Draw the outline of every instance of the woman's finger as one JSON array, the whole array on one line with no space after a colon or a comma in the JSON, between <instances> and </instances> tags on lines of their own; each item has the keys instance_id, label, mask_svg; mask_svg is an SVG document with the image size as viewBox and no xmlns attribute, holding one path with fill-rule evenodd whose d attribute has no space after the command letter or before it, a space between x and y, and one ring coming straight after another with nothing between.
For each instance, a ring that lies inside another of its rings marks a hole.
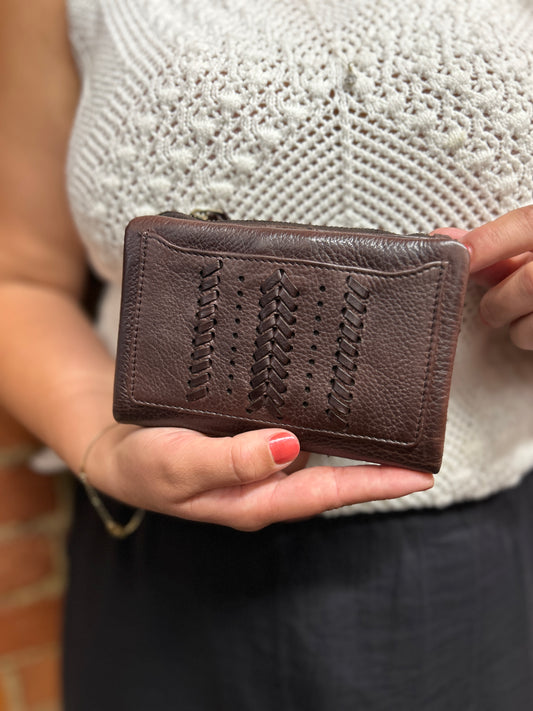
<instances>
[{"instance_id":1,"label":"woman's finger","mask_svg":"<svg viewBox=\"0 0 533 711\"><path fill-rule=\"evenodd\" d=\"M509 328L509 336L512 342L518 347L525 350L533 350L533 313L531 313L518 319L512 323Z\"/></svg>"},{"instance_id":2,"label":"woman's finger","mask_svg":"<svg viewBox=\"0 0 533 711\"><path fill-rule=\"evenodd\" d=\"M506 278L487 291L480 303L480 315L484 322L495 328L508 324L515 320L533 312L533 261L528 261Z\"/></svg>"},{"instance_id":3,"label":"woman's finger","mask_svg":"<svg viewBox=\"0 0 533 711\"><path fill-rule=\"evenodd\" d=\"M461 241L469 248L471 255L471 272L476 272L500 261L528 252L533 249L533 205L528 205L514 210L469 232Z\"/></svg>"},{"instance_id":4,"label":"woman's finger","mask_svg":"<svg viewBox=\"0 0 533 711\"><path fill-rule=\"evenodd\" d=\"M447 236L460 241L468 234L468 231L459 228L451 227L445 227L441 228L438 228L429 233L432 235L440 235L445 237Z\"/></svg>"},{"instance_id":5,"label":"woman's finger","mask_svg":"<svg viewBox=\"0 0 533 711\"><path fill-rule=\"evenodd\" d=\"M119 471L128 472L135 470L146 472L145 476L159 492L164 492L169 501L178 501L203 491L226 486L238 486L263 479L286 466L298 456L300 448L297 437L283 429L261 429L242 433L232 437L211 437L188 428L145 428L134 432L120 443L121 450L117 454Z\"/></svg>"},{"instance_id":6,"label":"woman's finger","mask_svg":"<svg viewBox=\"0 0 533 711\"><path fill-rule=\"evenodd\" d=\"M473 281L486 287L490 287L500 282L521 266L529 261L533 261L533 252L529 251L522 254L499 261L481 270L477 270L473 276ZM463 242L467 242L469 231L457 228L450 227L446 228L439 228L433 231L429 234L436 235L448 236ZM471 262L471 272L473 269Z\"/></svg>"},{"instance_id":7,"label":"woman's finger","mask_svg":"<svg viewBox=\"0 0 533 711\"><path fill-rule=\"evenodd\" d=\"M533 252L527 252L520 255L503 260L476 272L472 277L473 281L486 287L492 287L505 279L517 270L518 268L527 263L533 261Z\"/></svg>"},{"instance_id":8,"label":"woman's finger","mask_svg":"<svg viewBox=\"0 0 533 711\"><path fill-rule=\"evenodd\" d=\"M343 467L319 466L300 470L288 476L281 472L277 472L265 480L239 487L225 488L197 495L175 508L176 515L186 518L223 524L244 530L256 530L272 523L316 515L326 510L361 502L382 499L396 498L414 492L431 488L434 482L433 475L392 467L372 465L359 465Z\"/></svg>"}]
</instances>

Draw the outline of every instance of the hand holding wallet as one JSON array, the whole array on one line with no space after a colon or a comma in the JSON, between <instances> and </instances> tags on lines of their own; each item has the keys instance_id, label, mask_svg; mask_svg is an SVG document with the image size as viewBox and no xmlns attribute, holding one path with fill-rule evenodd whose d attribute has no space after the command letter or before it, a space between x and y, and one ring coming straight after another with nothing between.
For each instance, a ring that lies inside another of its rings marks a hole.
<instances>
[{"instance_id":1,"label":"hand holding wallet","mask_svg":"<svg viewBox=\"0 0 533 711\"><path fill-rule=\"evenodd\" d=\"M126 229L121 307L113 408L117 421L149 426L180 426L215 435L230 435L260 427L282 427L297 435L304 450L433 472L440 469L454 354L460 326L469 265L469 252L461 243L442 236L398 235L381 231L257 221L203 220L179 212L133 219Z\"/></svg>"}]
</instances>

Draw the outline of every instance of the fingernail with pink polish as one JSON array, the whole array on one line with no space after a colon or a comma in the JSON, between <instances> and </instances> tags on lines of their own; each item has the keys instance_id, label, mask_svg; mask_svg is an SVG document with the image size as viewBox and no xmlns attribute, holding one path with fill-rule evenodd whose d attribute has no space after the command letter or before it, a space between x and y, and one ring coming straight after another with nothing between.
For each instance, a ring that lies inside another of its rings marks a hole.
<instances>
[{"instance_id":1,"label":"fingernail with pink polish","mask_svg":"<svg viewBox=\"0 0 533 711\"><path fill-rule=\"evenodd\" d=\"M268 442L272 456L276 464L286 464L294 460L300 451L300 445L296 436L288 433L279 433L271 437Z\"/></svg>"}]
</instances>

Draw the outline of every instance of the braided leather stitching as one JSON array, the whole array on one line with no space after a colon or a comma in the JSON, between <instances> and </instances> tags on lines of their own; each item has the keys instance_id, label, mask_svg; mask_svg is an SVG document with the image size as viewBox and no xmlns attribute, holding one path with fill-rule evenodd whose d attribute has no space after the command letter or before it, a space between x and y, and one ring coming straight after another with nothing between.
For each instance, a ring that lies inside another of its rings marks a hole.
<instances>
[{"instance_id":1,"label":"braided leather stitching","mask_svg":"<svg viewBox=\"0 0 533 711\"><path fill-rule=\"evenodd\" d=\"M290 361L288 354L292 348L290 341L295 334L291 327L295 322L296 300L299 295L298 289L294 286L283 269L277 269L261 285L261 291L263 295L260 299L259 325L256 329L258 336L255 342L254 361L250 383L252 389L248 396L250 401L248 412L252 412L264 407L277 418L282 419L281 409L284 404L283 394L287 388L283 381L288 375L286 368Z\"/></svg>"},{"instance_id":2,"label":"braided leather stitching","mask_svg":"<svg viewBox=\"0 0 533 711\"><path fill-rule=\"evenodd\" d=\"M193 351L191 355L191 363L189 367L190 377L188 384L189 390L186 395L187 401L196 401L208 395L212 364L211 355L214 350L214 346L217 300L219 293L217 287L220 281L220 271L222 267L222 260L217 258L209 261L200 272L201 276L200 291L194 329L195 333L193 341Z\"/></svg>"},{"instance_id":3,"label":"braided leather stitching","mask_svg":"<svg viewBox=\"0 0 533 711\"><path fill-rule=\"evenodd\" d=\"M367 309L363 302L369 297L369 291L363 286L357 282L353 275L349 275L346 281L349 290L344 295L345 305L342 310L343 320L340 326L341 335L338 339L339 348L336 352L336 362L333 367L334 375L331 389L328 395L328 406L327 413L330 419L343 429L348 427L351 404L354 395L350 390L355 384L354 373L357 367L356 360L359 354L357 347L361 340L362 330L364 324L363 317Z\"/></svg>"}]
</instances>

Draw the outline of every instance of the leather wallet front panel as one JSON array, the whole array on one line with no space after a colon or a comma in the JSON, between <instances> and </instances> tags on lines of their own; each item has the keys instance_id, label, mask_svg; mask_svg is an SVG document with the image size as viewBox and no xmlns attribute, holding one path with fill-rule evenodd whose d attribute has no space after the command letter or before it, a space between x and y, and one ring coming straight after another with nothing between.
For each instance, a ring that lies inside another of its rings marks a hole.
<instances>
[{"instance_id":1,"label":"leather wallet front panel","mask_svg":"<svg viewBox=\"0 0 533 711\"><path fill-rule=\"evenodd\" d=\"M303 449L435 471L440 463L454 339L445 313L451 302L446 290L453 267L449 253L433 255L426 262L417 255L409 261L392 259L380 270L366 258L349 264L320 249L311 254L275 255L273 250L214 249L214 242L174 240L145 229L130 240L129 257L126 262L115 396L116 419L144 424L186 426L212 434L231 434L255 427L284 426L299 436Z\"/></svg>"}]
</instances>

